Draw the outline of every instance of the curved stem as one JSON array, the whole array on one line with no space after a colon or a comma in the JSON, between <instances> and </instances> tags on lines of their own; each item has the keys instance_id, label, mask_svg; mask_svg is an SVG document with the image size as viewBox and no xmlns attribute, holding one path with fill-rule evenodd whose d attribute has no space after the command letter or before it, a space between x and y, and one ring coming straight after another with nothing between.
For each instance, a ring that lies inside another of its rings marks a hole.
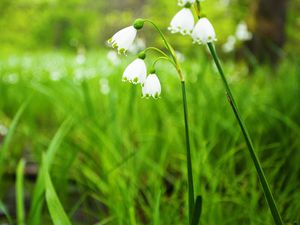
<instances>
[{"instance_id":1,"label":"curved stem","mask_svg":"<svg viewBox=\"0 0 300 225\"><path fill-rule=\"evenodd\" d=\"M150 24L154 26L154 27L159 33L162 38L165 45L165 46L168 50L171 55L175 65L176 65L176 69L178 72L180 80L183 81L184 79L180 65L178 62L178 60L175 52L171 45L169 44L164 35L158 26L152 21L148 19L144 19L145 22L149 22Z\"/></svg>"},{"instance_id":2,"label":"curved stem","mask_svg":"<svg viewBox=\"0 0 300 225\"><path fill-rule=\"evenodd\" d=\"M196 11L197 18L200 19L200 12L201 10L200 1L197 0L194 6L195 11Z\"/></svg>"},{"instance_id":3,"label":"curved stem","mask_svg":"<svg viewBox=\"0 0 300 225\"><path fill-rule=\"evenodd\" d=\"M166 53L159 49L155 47L147 47L144 51L145 53L150 50L152 50L156 51L166 57L168 57L168 55Z\"/></svg>"},{"instance_id":4,"label":"curved stem","mask_svg":"<svg viewBox=\"0 0 300 225\"><path fill-rule=\"evenodd\" d=\"M265 196L273 217L274 221L276 225L283 225L283 222L281 217L278 211L276 204L263 170L259 160L254 150L254 148L249 134L242 118L239 112L231 91L222 68L220 61L216 52L213 44L208 42L208 46L215 63L217 67L223 82L223 84L225 88L228 100L234 113L242 132L244 137L251 157L255 167L264 192Z\"/></svg>"},{"instance_id":5,"label":"curved stem","mask_svg":"<svg viewBox=\"0 0 300 225\"><path fill-rule=\"evenodd\" d=\"M171 62L175 67L178 73L179 77L181 81L182 89L183 104L184 116L185 129L186 143L186 157L187 163L188 183L188 199L189 211L188 209L189 215L189 224L193 223L192 222L194 210L195 203L194 196L194 185L193 183L192 164L190 148L189 133L188 117L187 104L186 93L184 77L182 71L181 67L177 58L175 51L171 45L169 44L161 30L159 28L155 23L150 20L146 19L144 20L148 22L154 26L154 27L159 33L162 38L166 48L167 48L172 57L173 61L173 63L168 56L166 59L165 57L161 57L156 60L154 64L159 60L164 58Z\"/></svg>"},{"instance_id":6,"label":"curved stem","mask_svg":"<svg viewBox=\"0 0 300 225\"><path fill-rule=\"evenodd\" d=\"M152 65L153 69L154 68L157 62L161 60L165 60L172 64L176 69L176 66L172 60L168 57L159 57L157 58L156 58Z\"/></svg>"},{"instance_id":7,"label":"curved stem","mask_svg":"<svg viewBox=\"0 0 300 225\"><path fill-rule=\"evenodd\" d=\"M194 207L194 186L193 182L192 165L191 154L190 150L189 133L188 116L187 105L186 92L185 85L185 81L181 81L182 89L183 104L184 114L185 129L186 141L186 158L187 162L188 182L188 195L189 215L189 224L191 224L193 215Z\"/></svg>"}]
</instances>

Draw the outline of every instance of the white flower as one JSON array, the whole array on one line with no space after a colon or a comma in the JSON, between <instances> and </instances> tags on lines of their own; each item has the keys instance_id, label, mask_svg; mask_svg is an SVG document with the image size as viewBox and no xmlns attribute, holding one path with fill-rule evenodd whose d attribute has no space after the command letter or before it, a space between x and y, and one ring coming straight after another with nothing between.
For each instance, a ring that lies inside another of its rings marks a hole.
<instances>
[{"instance_id":1,"label":"white flower","mask_svg":"<svg viewBox=\"0 0 300 225\"><path fill-rule=\"evenodd\" d=\"M133 54L137 54L146 48L146 45L144 40L140 38L137 38L129 48L128 47L128 52L132 53Z\"/></svg>"},{"instance_id":2,"label":"white flower","mask_svg":"<svg viewBox=\"0 0 300 225\"><path fill-rule=\"evenodd\" d=\"M227 53L232 52L234 50L236 42L236 40L235 36L232 35L227 38L227 42L222 46L222 50Z\"/></svg>"},{"instance_id":3,"label":"white flower","mask_svg":"<svg viewBox=\"0 0 300 225\"><path fill-rule=\"evenodd\" d=\"M125 81L129 81L130 83L137 84L139 83L142 84L145 82L147 74L147 69L144 60L138 58L128 65L123 74L122 80Z\"/></svg>"},{"instance_id":4,"label":"white flower","mask_svg":"<svg viewBox=\"0 0 300 225\"><path fill-rule=\"evenodd\" d=\"M210 42L216 41L216 35L214 29L212 25L207 18L201 18L197 23L192 33L192 36L194 43L202 44L206 44Z\"/></svg>"},{"instance_id":5,"label":"white flower","mask_svg":"<svg viewBox=\"0 0 300 225\"><path fill-rule=\"evenodd\" d=\"M108 42L113 48L117 48L119 53L125 53L127 50L132 44L136 36L137 32L137 31L133 26L129 26L129 27L124 28L113 35L113 37L108 40Z\"/></svg>"},{"instance_id":6,"label":"white flower","mask_svg":"<svg viewBox=\"0 0 300 225\"><path fill-rule=\"evenodd\" d=\"M170 26L168 29L173 33L175 33L180 32L182 35L191 34L194 27L194 18L192 13L190 9L188 8L183 8L174 16L170 24Z\"/></svg>"},{"instance_id":7,"label":"white flower","mask_svg":"<svg viewBox=\"0 0 300 225\"><path fill-rule=\"evenodd\" d=\"M186 6L188 4L192 5L195 1L196 0L178 0L178 5L181 6Z\"/></svg>"},{"instance_id":8,"label":"white flower","mask_svg":"<svg viewBox=\"0 0 300 225\"><path fill-rule=\"evenodd\" d=\"M236 34L235 34L238 40L243 41L251 40L252 38L252 33L248 31L248 29L246 23L242 21L243 22L240 22L237 26L236 30Z\"/></svg>"},{"instance_id":9,"label":"white flower","mask_svg":"<svg viewBox=\"0 0 300 225\"><path fill-rule=\"evenodd\" d=\"M108 52L107 55L107 59L114 65L118 65L122 62L121 61L119 57L115 51L112 50Z\"/></svg>"},{"instance_id":10,"label":"white flower","mask_svg":"<svg viewBox=\"0 0 300 225\"><path fill-rule=\"evenodd\" d=\"M152 97L158 99L161 93L161 87L160 82L156 74L151 74L149 75L148 75L144 84L142 87L142 96L145 97Z\"/></svg>"}]
</instances>

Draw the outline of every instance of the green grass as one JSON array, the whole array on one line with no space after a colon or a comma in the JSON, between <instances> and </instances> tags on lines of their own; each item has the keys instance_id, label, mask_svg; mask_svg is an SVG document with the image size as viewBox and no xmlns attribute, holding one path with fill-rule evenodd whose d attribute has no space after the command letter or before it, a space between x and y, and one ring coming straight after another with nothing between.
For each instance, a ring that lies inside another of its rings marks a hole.
<instances>
[{"instance_id":1,"label":"green grass","mask_svg":"<svg viewBox=\"0 0 300 225\"><path fill-rule=\"evenodd\" d=\"M78 64L74 55L62 53L35 54L16 56L0 56L0 124L10 128L5 138L0 134L0 149L6 149L0 171L4 172L0 188L0 211L7 215L0 218L0 222L16 223L17 218L25 217L27 224L30 218L40 218L43 224L51 224L55 216L68 217L72 224L109 224L118 225L153 224L158 225L185 224L188 218L184 129L180 85L175 72L169 66L159 63L157 72L162 84L162 96L160 100L141 99L140 87L121 82L122 71L132 59L123 57L120 65L115 66L106 57L105 52L87 54L85 64ZM272 224L272 219L241 133L224 96L224 91L219 77L207 56L199 55L197 60L188 58L183 64L187 77L187 94L189 109L191 147L195 184L195 194L203 197L201 224L241 224L258 225ZM299 94L300 66L291 58L287 58L275 72L263 67L256 68L252 76L246 76L247 70L243 65L224 62L225 70L250 133L283 218L286 223L299 222L300 201L300 163L300 116ZM46 154L45 160L50 161L49 176L42 175L34 181L28 178L26 167L37 164L35 175L42 174L42 154ZM19 163L17 176L19 209L17 214L12 192L15 171L21 158L25 159L24 178L22 183L22 168ZM34 204L40 204L37 213L30 213ZM31 99L24 111L20 111L30 95ZM21 192L24 199L24 216L22 212Z\"/></svg>"}]
</instances>

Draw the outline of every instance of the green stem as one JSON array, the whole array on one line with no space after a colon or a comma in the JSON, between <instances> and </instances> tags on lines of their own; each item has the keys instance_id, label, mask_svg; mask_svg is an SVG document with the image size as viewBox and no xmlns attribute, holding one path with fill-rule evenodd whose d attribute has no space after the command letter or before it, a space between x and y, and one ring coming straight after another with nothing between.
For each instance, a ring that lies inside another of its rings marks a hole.
<instances>
[{"instance_id":1,"label":"green stem","mask_svg":"<svg viewBox=\"0 0 300 225\"><path fill-rule=\"evenodd\" d=\"M188 182L188 195L189 215L189 224L191 224L193 215L194 205L194 187L193 182L192 165L190 148L189 135L188 115L187 108L186 90L185 87L185 81L181 81L182 89L183 104L184 114L185 129L186 141L186 158L187 162Z\"/></svg>"},{"instance_id":2,"label":"green stem","mask_svg":"<svg viewBox=\"0 0 300 225\"><path fill-rule=\"evenodd\" d=\"M165 46L171 55L175 65L176 65L176 70L177 70L181 81L185 80L182 74L182 70L179 63L174 49L173 48L166 39L163 33L157 25L152 21L148 19L144 19L145 22L149 22L159 33L164 42Z\"/></svg>"},{"instance_id":3,"label":"green stem","mask_svg":"<svg viewBox=\"0 0 300 225\"><path fill-rule=\"evenodd\" d=\"M233 111L238 122L244 137L251 157L255 167L264 192L265 196L273 217L274 221L276 225L283 225L283 222L281 217L279 213L273 196L266 178L259 160L254 150L254 148L250 137L246 127L241 117L234 99L230 88L227 81L214 46L212 43L208 43L208 46L212 56L220 74L226 91L227 97Z\"/></svg>"},{"instance_id":4,"label":"green stem","mask_svg":"<svg viewBox=\"0 0 300 225\"><path fill-rule=\"evenodd\" d=\"M161 60L165 60L172 64L176 69L176 66L172 60L168 57L159 57L157 58L156 58L152 65L153 69L154 68L157 62Z\"/></svg>"},{"instance_id":5,"label":"green stem","mask_svg":"<svg viewBox=\"0 0 300 225\"><path fill-rule=\"evenodd\" d=\"M152 50L156 51L166 57L168 57L168 55L166 53L159 49L155 47L147 47L144 51L145 53L150 50Z\"/></svg>"}]
</instances>

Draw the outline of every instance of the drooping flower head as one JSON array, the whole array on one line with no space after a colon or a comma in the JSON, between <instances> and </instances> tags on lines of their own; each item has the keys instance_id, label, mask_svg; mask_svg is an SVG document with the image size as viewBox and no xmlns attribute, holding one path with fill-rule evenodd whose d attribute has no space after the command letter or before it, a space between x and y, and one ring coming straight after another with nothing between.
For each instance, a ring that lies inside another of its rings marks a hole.
<instances>
[{"instance_id":1,"label":"drooping flower head","mask_svg":"<svg viewBox=\"0 0 300 225\"><path fill-rule=\"evenodd\" d=\"M145 98L152 97L156 99L159 98L159 97L161 93L161 85L159 80L156 74L153 73L153 74L148 75L144 84L142 87L142 97L147 97Z\"/></svg>"},{"instance_id":2,"label":"drooping flower head","mask_svg":"<svg viewBox=\"0 0 300 225\"><path fill-rule=\"evenodd\" d=\"M248 28L246 23L242 21L243 22L241 22L237 25L236 32L235 34L237 39L241 41L246 41L251 40L253 35L252 34L248 29Z\"/></svg>"},{"instance_id":3,"label":"drooping flower head","mask_svg":"<svg viewBox=\"0 0 300 225\"><path fill-rule=\"evenodd\" d=\"M196 0L178 0L178 4L179 6L188 7L192 5L195 1Z\"/></svg>"},{"instance_id":4,"label":"drooping flower head","mask_svg":"<svg viewBox=\"0 0 300 225\"><path fill-rule=\"evenodd\" d=\"M194 28L192 34L193 42L195 43L202 44L206 44L217 40L216 37L216 35L214 29L212 25L207 18L200 18Z\"/></svg>"},{"instance_id":5,"label":"drooping flower head","mask_svg":"<svg viewBox=\"0 0 300 225\"><path fill-rule=\"evenodd\" d=\"M188 8L183 8L174 16L170 24L170 26L168 29L173 33L175 33L180 32L182 35L191 34L194 27L194 18L192 13L190 9Z\"/></svg>"},{"instance_id":6,"label":"drooping flower head","mask_svg":"<svg viewBox=\"0 0 300 225\"><path fill-rule=\"evenodd\" d=\"M137 33L137 29L133 26L129 26L129 27L124 28L113 35L112 38L109 39L108 42L113 48L117 48L119 53L125 54L125 53L127 50L132 44L135 38Z\"/></svg>"},{"instance_id":7,"label":"drooping flower head","mask_svg":"<svg viewBox=\"0 0 300 225\"><path fill-rule=\"evenodd\" d=\"M122 81L127 81L134 84L144 84L147 74L147 70L146 65L143 59L139 58L137 58L131 63L127 66L124 72L122 77Z\"/></svg>"}]
</instances>

